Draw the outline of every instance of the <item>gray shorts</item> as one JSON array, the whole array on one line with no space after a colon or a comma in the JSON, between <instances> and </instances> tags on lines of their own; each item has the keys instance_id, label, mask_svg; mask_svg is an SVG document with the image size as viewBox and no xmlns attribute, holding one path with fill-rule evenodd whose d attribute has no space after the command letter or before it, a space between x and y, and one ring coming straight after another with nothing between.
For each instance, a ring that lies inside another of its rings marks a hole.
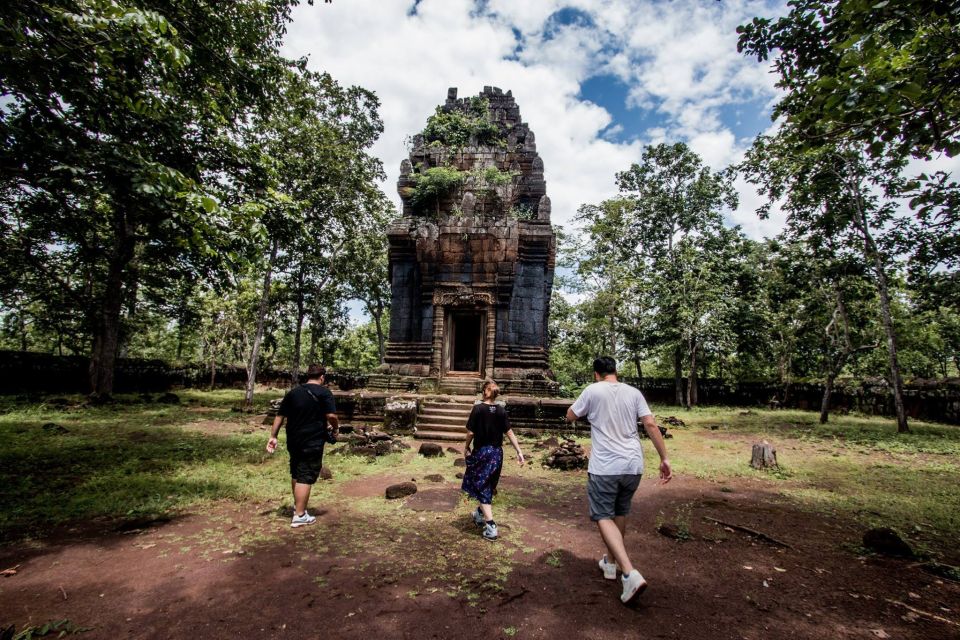
<instances>
[{"instance_id":1,"label":"gray shorts","mask_svg":"<svg viewBox=\"0 0 960 640\"><path fill-rule=\"evenodd\" d=\"M616 516L625 516L629 514L632 498L640 483L641 474L607 475L600 475L588 474L588 482L587 489L591 520L595 521L614 518Z\"/></svg>"}]
</instances>

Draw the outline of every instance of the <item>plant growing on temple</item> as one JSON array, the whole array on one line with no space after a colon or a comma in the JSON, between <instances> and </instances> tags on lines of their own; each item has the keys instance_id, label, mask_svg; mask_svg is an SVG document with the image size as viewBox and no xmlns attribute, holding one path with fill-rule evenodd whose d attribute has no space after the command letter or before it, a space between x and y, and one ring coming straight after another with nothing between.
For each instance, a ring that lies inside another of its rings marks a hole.
<instances>
[{"instance_id":1,"label":"plant growing on temple","mask_svg":"<svg viewBox=\"0 0 960 640\"><path fill-rule=\"evenodd\" d=\"M425 211L430 204L439 217L440 201L466 180L466 173L449 166L440 166L425 169L419 167L419 171L411 176L414 182L413 191L411 195L411 201L418 210Z\"/></svg>"},{"instance_id":2,"label":"plant growing on temple","mask_svg":"<svg viewBox=\"0 0 960 640\"><path fill-rule=\"evenodd\" d=\"M489 115L489 101L486 97L476 96L469 99L464 107L438 106L433 114L428 119L422 134L424 142L433 146L440 146L455 150L460 149L471 144L505 146L505 142L498 126L491 121Z\"/></svg>"}]
</instances>

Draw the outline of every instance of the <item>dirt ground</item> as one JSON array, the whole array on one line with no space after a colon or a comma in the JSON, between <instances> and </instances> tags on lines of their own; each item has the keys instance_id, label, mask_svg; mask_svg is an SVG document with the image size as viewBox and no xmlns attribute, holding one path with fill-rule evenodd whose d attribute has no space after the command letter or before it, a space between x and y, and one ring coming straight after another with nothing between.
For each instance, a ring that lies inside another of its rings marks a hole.
<instances>
[{"instance_id":1,"label":"dirt ground","mask_svg":"<svg viewBox=\"0 0 960 640\"><path fill-rule=\"evenodd\" d=\"M53 531L42 540L0 549L0 568L17 567L16 575L0 578L0 625L23 625L65 619L91 629L77 638L480 638L865 638L939 639L960 637L960 585L926 573L918 562L856 555L862 527L803 511L778 494L747 480L719 483L681 477L663 488L645 479L635 498L626 545L650 585L637 606L628 609L618 601L618 583L605 581L596 563L602 548L594 525L588 521L583 472L569 472L570 482L558 487L504 474L500 494L513 505L499 519L502 540L489 543L481 539L461 498L452 467L441 484L419 479L420 490L395 511L357 511L355 504L380 504L386 484L411 478L387 472L338 484L334 498L312 502L319 524L293 530L287 512L276 504L227 502L165 521L117 524L98 522ZM783 548L703 518L707 517L755 529L791 546ZM684 540L669 538L656 531L660 523L673 523Z\"/></svg>"}]
</instances>

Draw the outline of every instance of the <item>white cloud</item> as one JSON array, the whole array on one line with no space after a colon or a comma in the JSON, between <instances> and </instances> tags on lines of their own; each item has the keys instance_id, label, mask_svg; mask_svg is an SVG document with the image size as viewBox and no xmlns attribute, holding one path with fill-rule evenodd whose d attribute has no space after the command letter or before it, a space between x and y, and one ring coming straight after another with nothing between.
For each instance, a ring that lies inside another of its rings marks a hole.
<instances>
[{"instance_id":1,"label":"white cloud","mask_svg":"<svg viewBox=\"0 0 960 640\"><path fill-rule=\"evenodd\" d=\"M735 27L756 15L775 15L766 2L759 0L649 2L640 0L490 0L481 6L470 0L421 0L412 14L413 1L355 0L298 7L285 44L288 55L309 55L311 68L330 72L340 83L361 85L378 93L386 131L373 150L382 158L389 175L383 189L394 198L400 162L407 154L403 138L420 130L436 106L444 101L447 87L457 86L461 96L476 95L486 84L512 90L524 118L535 132L557 224L568 223L581 203L598 201L615 194L614 175L640 159L643 142L686 140L716 170L739 158L749 141L737 139L729 123L724 122L723 107L758 99L768 103L775 95L767 68L736 53ZM610 140L611 116L603 108L578 98L582 81L602 73L614 74L627 84L632 101L646 109L658 109L666 123L646 131L641 140L619 143ZM754 236L776 232L776 222L760 223L747 193L739 210L729 217ZM573 7L589 15L593 23L546 28L548 18L562 7Z\"/></svg>"}]
</instances>

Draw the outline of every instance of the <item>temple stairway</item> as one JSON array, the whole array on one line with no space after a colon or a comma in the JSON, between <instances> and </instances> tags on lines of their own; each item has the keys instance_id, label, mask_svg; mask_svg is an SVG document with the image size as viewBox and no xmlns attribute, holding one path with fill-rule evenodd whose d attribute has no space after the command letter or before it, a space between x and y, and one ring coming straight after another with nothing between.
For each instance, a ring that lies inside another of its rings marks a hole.
<instances>
[{"instance_id":1,"label":"temple stairway","mask_svg":"<svg viewBox=\"0 0 960 640\"><path fill-rule=\"evenodd\" d=\"M417 420L416 439L427 440L463 441L467 432L465 425L475 402L466 398L456 400L448 399L441 400L425 399L422 404L422 408Z\"/></svg>"}]
</instances>

